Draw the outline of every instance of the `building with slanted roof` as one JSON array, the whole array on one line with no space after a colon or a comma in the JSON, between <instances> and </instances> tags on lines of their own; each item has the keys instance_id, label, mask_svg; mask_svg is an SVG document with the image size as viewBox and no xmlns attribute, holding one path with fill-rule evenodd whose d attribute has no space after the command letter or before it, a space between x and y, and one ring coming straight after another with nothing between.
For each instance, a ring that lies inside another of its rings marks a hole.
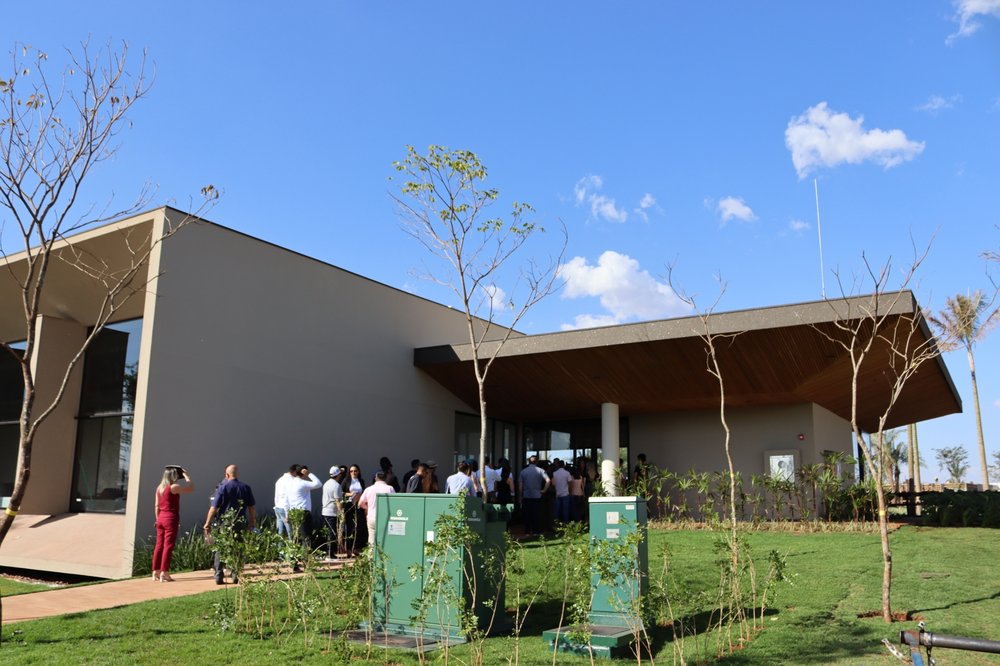
<instances>
[{"instance_id":1,"label":"building with slanted roof","mask_svg":"<svg viewBox=\"0 0 1000 666\"><path fill-rule=\"evenodd\" d=\"M153 535L152 497L165 465L180 464L191 472L197 491L181 498L182 530L199 525L226 464L238 463L242 479L254 488L260 514L270 512L273 481L294 461L321 470L336 462L358 464L369 479L382 455L393 460L400 477L411 457L451 462L479 454L478 402L463 313L205 220L197 220L156 246L136 281L147 286L126 302L71 376L63 399L36 437L30 485L17 520L0 551L0 565L104 577L130 576L135 542ZM631 461L640 451L661 468L723 470L717 381L706 372L702 319L691 317L560 333L514 336L501 350L487 383L491 457L522 461L529 453L557 456ZM850 365L842 349L824 337L871 300L860 297L711 315L709 325L714 333L736 333L720 351L736 466L746 474L767 472L770 456L790 457L797 464L819 462L825 451L850 452ZM51 398L61 372L94 323L103 293L98 281L65 261L52 262L36 331L38 405ZM55 250L93 258L112 271L128 267L134 249L185 215L171 208L161 208L67 238ZM961 411L961 404L944 363L935 358L910 381L891 414L889 427ZM0 498L10 493L17 453L17 424L22 386L16 362L7 355L0 363ZM0 262L0 339L16 344L25 334L15 277L26 256L14 253ZM859 377L859 424L872 431L886 403L886 349L877 349ZM920 310L910 292L883 295L891 319L902 321Z\"/></svg>"}]
</instances>

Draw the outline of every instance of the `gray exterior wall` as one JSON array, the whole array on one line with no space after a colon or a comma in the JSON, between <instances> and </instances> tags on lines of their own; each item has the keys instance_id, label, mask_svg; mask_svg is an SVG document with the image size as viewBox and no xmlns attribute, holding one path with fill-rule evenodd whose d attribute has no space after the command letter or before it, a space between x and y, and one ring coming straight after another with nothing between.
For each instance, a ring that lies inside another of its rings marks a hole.
<instances>
[{"instance_id":1,"label":"gray exterior wall","mask_svg":"<svg viewBox=\"0 0 1000 666\"><path fill-rule=\"evenodd\" d=\"M400 477L408 468L411 457L451 460L455 412L470 408L412 365L413 348L466 339L462 313L215 225L199 224L187 227L163 244L154 270L160 272L147 297L138 411L128 511L136 522L125 538L142 538L152 533L154 490L165 464L180 464L192 471L196 493L182 497L182 530L204 521L210 495L228 463L239 464L241 478L253 487L259 513L271 511L274 480L293 462L307 463L323 481L331 464L358 464L369 481L383 455L391 458Z\"/></svg>"},{"instance_id":2,"label":"gray exterior wall","mask_svg":"<svg viewBox=\"0 0 1000 666\"><path fill-rule=\"evenodd\" d=\"M765 473L765 450L793 450L798 452L800 464L822 463L822 451L827 450L851 452L850 424L824 408L808 403L799 405L728 409L726 414L732 437L731 444L734 465L747 479L752 474ZM724 434L719 417L719 410L699 411L629 417L630 454L646 453L649 463L675 472L693 469L700 472L722 471L727 467L724 452Z\"/></svg>"}]
</instances>

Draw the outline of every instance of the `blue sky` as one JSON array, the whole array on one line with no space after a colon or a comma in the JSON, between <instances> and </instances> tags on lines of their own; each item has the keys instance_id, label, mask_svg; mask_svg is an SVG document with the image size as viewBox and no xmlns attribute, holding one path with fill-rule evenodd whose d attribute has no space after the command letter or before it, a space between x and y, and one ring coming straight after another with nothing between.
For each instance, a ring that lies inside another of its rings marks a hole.
<instances>
[{"instance_id":1,"label":"blue sky","mask_svg":"<svg viewBox=\"0 0 1000 666\"><path fill-rule=\"evenodd\" d=\"M184 206L208 182L225 192L209 219L427 297L449 303L449 294L414 276L428 257L399 228L386 181L408 143L422 148L432 143L477 151L505 200L529 201L550 231L565 223L569 235L565 289L533 310L519 327L528 332L674 316L685 312L665 283L668 264L674 266L674 281L705 304L715 299L719 273L729 285L718 309L728 310L818 299L821 293L813 178L820 185L826 292L837 295L836 274L849 284L862 269L862 251L879 265L890 257L901 270L913 259L912 245L932 247L914 286L922 305L938 310L948 295L991 286L980 252L1000 249L1000 0L920 2L750 3L437 2L193 3L48 3L45 17L26 2L7 7L0 35L7 51L20 41L54 54L89 37L92 45L127 40L134 55L145 47L156 70L155 86L134 113L116 158L96 173L87 193L91 201L126 203L146 180L158 186L155 202ZM969 379L964 354L946 358L968 412L920 425L925 460L936 447L964 444L970 452L970 479L978 479ZM988 449L1000 451L1000 337L992 336L977 351ZM558 250L558 233L547 233L533 249L542 257ZM937 475L934 462L927 460L925 478Z\"/></svg>"}]
</instances>

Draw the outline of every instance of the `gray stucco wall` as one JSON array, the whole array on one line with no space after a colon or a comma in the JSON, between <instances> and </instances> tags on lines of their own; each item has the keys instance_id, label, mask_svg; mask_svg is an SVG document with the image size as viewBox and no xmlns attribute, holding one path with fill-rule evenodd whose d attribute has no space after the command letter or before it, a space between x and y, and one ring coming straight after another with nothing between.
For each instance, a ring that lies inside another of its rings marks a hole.
<instances>
[{"instance_id":1,"label":"gray stucco wall","mask_svg":"<svg viewBox=\"0 0 1000 666\"><path fill-rule=\"evenodd\" d=\"M731 447L734 465L746 477L765 472L764 452L770 450L798 450L801 465L822 462L821 453L826 449L850 452L849 423L822 408L808 403L799 405L728 409L727 418L732 434ZM630 416L629 421L630 454L646 453L650 463L675 471L685 471L692 468L698 471L721 471L726 469L724 450L724 433L719 418L719 410L710 410L654 415Z\"/></svg>"},{"instance_id":2,"label":"gray stucco wall","mask_svg":"<svg viewBox=\"0 0 1000 666\"><path fill-rule=\"evenodd\" d=\"M271 510L274 480L293 462L308 463L323 481L330 464L359 464L369 480L381 455L390 456L400 477L413 457L450 460L455 411L470 409L412 365L414 347L464 341L466 333L461 313L214 225L191 225L164 243L159 260L160 275L153 285L155 314L149 334L149 356L144 367L146 392L142 436L139 487L128 502L136 512L136 537L152 534L154 489L166 464L180 464L190 468L198 490L182 499L182 529L202 521L208 506L208 498L229 462L239 464L242 479L253 486L259 512Z\"/></svg>"}]
</instances>

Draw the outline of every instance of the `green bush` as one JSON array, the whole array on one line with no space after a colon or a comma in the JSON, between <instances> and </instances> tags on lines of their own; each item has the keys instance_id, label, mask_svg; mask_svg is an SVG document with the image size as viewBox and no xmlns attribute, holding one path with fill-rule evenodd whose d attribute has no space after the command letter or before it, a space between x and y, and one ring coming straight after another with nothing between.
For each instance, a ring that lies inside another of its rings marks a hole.
<instances>
[{"instance_id":1,"label":"green bush","mask_svg":"<svg viewBox=\"0 0 1000 666\"><path fill-rule=\"evenodd\" d=\"M981 527L1000 528L1000 494L995 491L956 491L947 489L940 492L926 492L921 495L923 521L925 525L955 527Z\"/></svg>"}]
</instances>

